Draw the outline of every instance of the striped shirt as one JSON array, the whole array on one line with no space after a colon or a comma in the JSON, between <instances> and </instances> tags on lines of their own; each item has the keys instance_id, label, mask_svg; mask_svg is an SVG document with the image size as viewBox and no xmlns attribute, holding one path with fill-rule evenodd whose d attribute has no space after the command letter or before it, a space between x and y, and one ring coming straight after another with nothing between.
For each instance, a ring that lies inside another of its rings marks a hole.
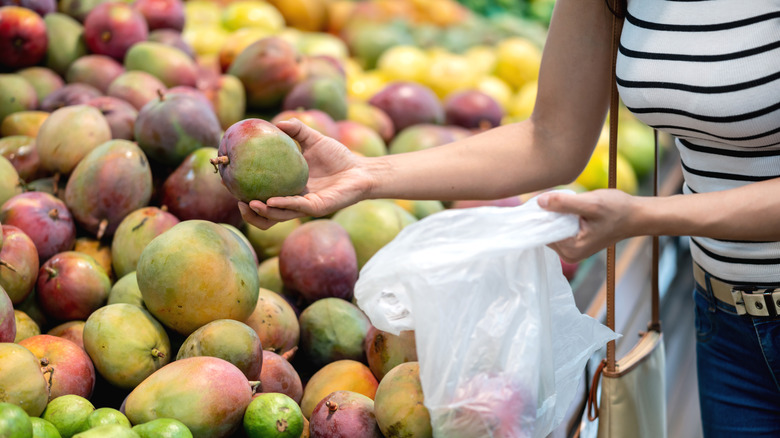
<instances>
[{"instance_id":1,"label":"striped shirt","mask_svg":"<svg viewBox=\"0 0 780 438\"><path fill-rule=\"evenodd\" d=\"M708 0L700 1L652 0L629 0L618 56L617 71L618 88L623 102L642 122L673 135L681 156L685 182L682 190L685 194L721 191L756 182L780 177L780 0ZM694 237L690 239L693 259L713 275L730 282L751 283L780 283L780 242L750 242Z\"/></svg>"}]
</instances>

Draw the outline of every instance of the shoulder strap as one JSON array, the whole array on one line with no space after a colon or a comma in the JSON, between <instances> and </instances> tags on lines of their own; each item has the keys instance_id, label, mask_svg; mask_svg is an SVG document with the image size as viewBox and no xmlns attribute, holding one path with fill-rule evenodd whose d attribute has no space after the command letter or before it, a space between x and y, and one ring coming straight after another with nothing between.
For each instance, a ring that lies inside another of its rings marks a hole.
<instances>
[{"instance_id":1,"label":"shoulder strap","mask_svg":"<svg viewBox=\"0 0 780 438\"><path fill-rule=\"evenodd\" d=\"M619 116L619 96L616 83L616 67L617 53L623 20L622 1L616 0L612 5L612 42L609 128L609 153L608 188L615 188L617 179L616 170L618 122ZM615 293L616 271L616 248L614 244L607 248L606 307L606 325L615 330ZM658 273L659 246L658 237L652 236L652 276L651 280L652 298L652 314L649 329L660 331ZM610 373L615 371L616 357L614 340L607 343L606 362L606 371ZM658 133L654 131L655 149L655 159L653 183L653 196L658 195Z\"/></svg>"}]
</instances>

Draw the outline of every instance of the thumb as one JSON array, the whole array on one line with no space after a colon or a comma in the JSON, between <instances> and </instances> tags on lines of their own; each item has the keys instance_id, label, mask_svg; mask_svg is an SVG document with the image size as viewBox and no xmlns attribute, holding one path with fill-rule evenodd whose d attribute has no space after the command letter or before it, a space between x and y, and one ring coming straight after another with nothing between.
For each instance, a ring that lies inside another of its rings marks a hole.
<instances>
[{"instance_id":1,"label":"thumb","mask_svg":"<svg viewBox=\"0 0 780 438\"><path fill-rule=\"evenodd\" d=\"M277 122L276 126L299 143L303 152L315 144L324 135L305 124L295 117L291 119Z\"/></svg>"},{"instance_id":2,"label":"thumb","mask_svg":"<svg viewBox=\"0 0 780 438\"><path fill-rule=\"evenodd\" d=\"M573 214L581 216L587 215L591 208L590 203L582 199L582 197L576 194L566 193L546 193L539 196L537 202L539 206L548 211L566 214Z\"/></svg>"}]
</instances>

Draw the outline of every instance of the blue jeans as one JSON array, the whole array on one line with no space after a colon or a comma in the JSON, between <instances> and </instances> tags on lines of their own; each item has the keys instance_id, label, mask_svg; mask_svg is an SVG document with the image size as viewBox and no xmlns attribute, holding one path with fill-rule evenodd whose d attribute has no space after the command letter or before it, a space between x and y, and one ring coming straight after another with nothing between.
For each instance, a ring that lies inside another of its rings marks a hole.
<instances>
[{"instance_id":1,"label":"blue jeans","mask_svg":"<svg viewBox=\"0 0 780 438\"><path fill-rule=\"evenodd\" d=\"M746 315L737 315L735 308L717 300L708 291L697 284L694 292L696 333L697 337L697 363L699 394L704 438L780 437L780 340L780 317L753 317Z\"/></svg>"}]
</instances>

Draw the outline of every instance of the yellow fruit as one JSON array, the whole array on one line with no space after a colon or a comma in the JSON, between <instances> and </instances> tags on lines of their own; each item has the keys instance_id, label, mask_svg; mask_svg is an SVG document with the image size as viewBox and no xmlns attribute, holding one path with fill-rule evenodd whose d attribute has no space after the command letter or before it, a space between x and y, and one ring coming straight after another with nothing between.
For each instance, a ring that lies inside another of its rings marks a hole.
<instances>
[{"instance_id":1,"label":"yellow fruit","mask_svg":"<svg viewBox=\"0 0 780 438\"><path fill-rule=\"evenodd\" d=\"M490 96L496 100L506 112L509 112L510 104L513 96L513 92L510 86L506 82L495 76L489 75L478 78L475 88Z\"/></svg>"},{"instance_id":2,"label":"yellow fruit","mask_svg":"<svg viewBox=\"0 0 780 438\"><path fill-rule=\"evenodd\" d=\"M433 56L430 63L424 83L432 89L439 97L443 99L451 93L473 88L477 81L479 75L465 56L448 53L441 53Z\"/></svg>"},{"instance_id":3,"label":"yellow fruit","mask_svg":"<svg viewBox=\"0 0 780 438\"><path fill-rule=\"evenodd\" d=\"M538 79L539 72L539 68L541 61L541 50L527 39L520 37L511 37L502 41L497 45L496 52L497 57L495 74L504 80L516 89L518 89L527 83Z\"/></svg>"},{"instance_id":4,"label":"yellow fruit","mask_svg":"<svg viewBox=\"0 0 780 438\"><path fill-rule=\"evenodd\" d=\"M191 0L184 3L185 21L187 27L218 26L220 23L221 7L216 3L211 1L201 0Z\"/></svg>"},{"instance_id":5,"label":"yellow fruit","mask_svg":"<svg viewBox=\"0 0 780 438\"><path fill-rule=\"evenodd\" d=\"M578 184L588 190L594 190L608 187L608 181L609 149L601 144L596 147L591 158L585 168L575 181ZM617 178L616 185L618 189L630 194L637 194L638 184L636 175L633 169L629 163L623 156L618 153L616 161Z\"/></svg>"},{"instance_id":6,"label":"yellow fruit","mask_svg":"<svg viewBox=\"0 0 780 438\"><path fill-rule=\"evenodd\" d=\"M228 35L224 43L219 51L219 60L222 71L227 71L232 62L238 54L251 44L261 39L272 35L268 30L257 27L239 29Z\"/></svg>"},{"instance_id":7,"label":"yellow fruit","mask_svg":"<svg viewBox=\"0 0 780 438\"><path fill-rule=\"evenodd\" d=\"M508 109L508 114L519 120L527 119L532 113L534 108L537 95L537 81L533 81L526 84L513 96Z\"/></svg>"},{"instance_id":8,"label":"yellow fruit","mask_svg":"<svg viewBox=\"0 0 780 438\"><path fill-rule=\"evenodd\" d=\"M217 55L230 34L226 30L216 26L191 26L187 25L182 33L182 37L186 43L190 45L197 55Z\"/></svg>"},{"instance_id":9,"label":"yellow fruit","mask_svg":"<svg viewBox=\"0 0 780 438\"><path fill-rule=\"evenodd\" d=\"M324 0L268 0L272 5L276 7L283 16L288 25L306 31L323 31L327 23L327 5L328 1Z\"/></svg>"},{"instance_id":10,"label":"yellow fruit","mask_svg":"<svg viewBox=\"0 0 780 438\"><path fill-rule=\"evenodd\" d=\"M478 45L468 49L464 54L469 60L474 68L481 74L485 75L489 75L493 73L497 62L497 54L492 46Z\"/></svg>"},{"instance_id":11,"label":"yellow fruit","mask_svg":"<svg viewBox=\"0 0 780 438\"><path fill-rule=\"evenodd\" d=\"M367 101L383 88L387 83L388 81L380 71L372 70L352 78L348 78L347 87L348 97L361 101Z\"/></svg>"},{"instance_id":12,"label":"yellow fruit","mask_svg":"<svg viewBox=\"0 0 780 438\"><path fill-rule=\"evenodd\" d=\"M235 30L246 27L259 27L275 33L281 31L285 26L285 20L282 14L272 5L263 1L251 0L244 0L228 4L222 13L222 25L229 30Z\"/></svg>"},{"instance_id":13,"label":"yellow fruit","mask_svg":"<svg viewBox=\"0 0 780 438\"><path fill-rule=\"evenodd\" d=\"M320 32L303 32L298 45L300 53L306 55L325 55L340 59L345 59L349 57L349 51L343 40L331 34Z\"/></svg>"},{"instance_id":14,"label":"yellow fruit","mask_svg":"<svg viewBox=\"0 0 780 438\"><path fill-rule=\"evenodd\" d=\"M353 58L349 57L345 59L343 63L347 78L354 77L360 75L364 73L363 69L359 62Z\"/></svg>"},{"instance_id":15,"label":"yellow fruit","mask_svg":"<svg viewBox=\"0 0 780 438\"><path fill-rule=\"evenodd\" d=\"M415 46L405 45L398 45L390 48L383 52L377 62L377 69L381 71L388 79L395 80L399 80L420 81L424 80L426 72L428 68L428 56L423 50Z\"/></svg>"},{"instance_id":16,"label":"yellow fruit","mask_svg":"<svg viewBox=\"0 0 780 438\"><path fill-rule=\"evenodd\" d=\"M287 27L282 30L275 35L286 41L297 50L304 38L304 32L291 27Z\"/></svg>"}]
</instances>

